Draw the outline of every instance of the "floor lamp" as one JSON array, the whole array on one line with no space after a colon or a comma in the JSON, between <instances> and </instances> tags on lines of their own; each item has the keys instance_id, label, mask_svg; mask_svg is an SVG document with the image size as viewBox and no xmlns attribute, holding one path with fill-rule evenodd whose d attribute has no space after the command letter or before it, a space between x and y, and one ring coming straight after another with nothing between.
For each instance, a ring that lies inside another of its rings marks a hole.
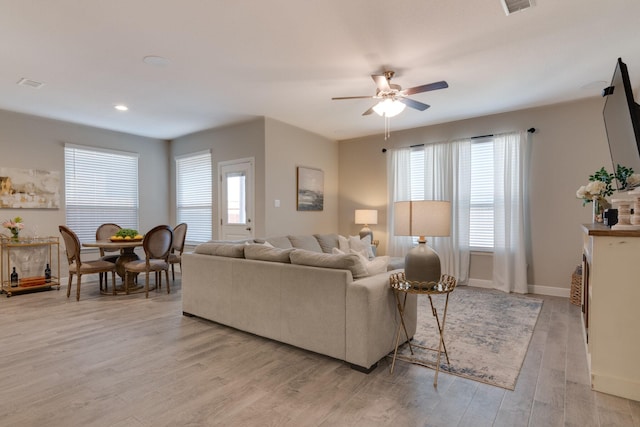
<instances>
[{"instance_id":1,"label":"floor lamp","mask_svg":"<svg viewBox=\"0 0 640 427\"><path fill-rule=\"evenodd\" d=\"M418 245L410 250L405 257L405 276L407 280L419 282L439 282L441 275L441 268L439 256L433 249L428 246L425 236L433 237L450 235L451 219L451 204L447 201L424 200L420 201L410 201L394 202L394 234L400 236L419 236Z\"/></svg>"}]
</instances>

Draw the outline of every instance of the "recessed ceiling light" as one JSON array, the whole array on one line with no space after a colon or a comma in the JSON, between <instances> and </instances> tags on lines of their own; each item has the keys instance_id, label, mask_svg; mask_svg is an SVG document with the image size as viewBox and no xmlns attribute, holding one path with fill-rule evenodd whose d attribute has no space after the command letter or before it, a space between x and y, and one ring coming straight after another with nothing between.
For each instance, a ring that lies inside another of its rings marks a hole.
<instances>
[{"instance_id":1,"label":"recessed ceiling light","mask_svg":"<svg viewBox=\"0 0 640 427\"><path fill-rule=\"evenodd\" d=\"M115 109L121 111L127 111L128 109L129 108L125 105L121 104L113 106Z\"/></svg>"},{"instance_id":2,"label":"recessed ceiling light","mask_svg":"<svg viewBox=\"0 0 640 427\"><path fill-rule=\"evenodd\" d=\"M41 88L44 84L44 83L29 79L25 78L21 78L17 83L17 84L22 86L26 86L37 89Z\"/></svg>"},{"instance_id":3,"label":"recessed ceiling light","mask_svg":"<svg viewBox=\"0 0 640 427\"><path fill-rule=\"evenodd\" d=\"M169 60L165 58L160 56L150 55L151 56L146 56L143 58L143 62L150 65L157 66L165 66L169 64Z\"/></svg>"}]
</instances>

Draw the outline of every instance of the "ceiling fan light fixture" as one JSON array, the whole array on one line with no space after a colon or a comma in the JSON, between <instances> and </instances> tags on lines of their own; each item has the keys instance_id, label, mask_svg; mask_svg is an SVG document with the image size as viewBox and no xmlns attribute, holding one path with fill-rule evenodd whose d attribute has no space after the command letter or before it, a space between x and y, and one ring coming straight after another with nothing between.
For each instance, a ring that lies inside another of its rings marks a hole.
<instances>
[{"instance_id":1,"label":"ceiling fan light fixture","mask_svg":"<svg viewBox=\"0 0 640 427\"><path fill-rule=\"evenodd\" d=\"M373 107L374 112L375 112L380 116L388 117L388 118L396 116L401 113L405 109L406 105L399 101L388 98L381 101Z\"/></svg>"}]
</instances>

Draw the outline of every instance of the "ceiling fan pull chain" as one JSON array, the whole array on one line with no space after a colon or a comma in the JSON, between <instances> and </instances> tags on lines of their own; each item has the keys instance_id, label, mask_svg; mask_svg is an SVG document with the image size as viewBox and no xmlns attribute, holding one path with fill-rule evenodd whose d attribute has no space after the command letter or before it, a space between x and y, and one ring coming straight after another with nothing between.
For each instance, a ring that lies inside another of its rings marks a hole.
<instances>
[{"instance_id":1,"label":"ceiling fan pull chain","mask_svg":"<svg viewBox=\"0 0 640 427\"><path fill-rule=\"evenodd\" d=\"M390 137L390 119L385 113L384 117L385 129L385 141L389 139Z\"/></svg>"}]
</instances>

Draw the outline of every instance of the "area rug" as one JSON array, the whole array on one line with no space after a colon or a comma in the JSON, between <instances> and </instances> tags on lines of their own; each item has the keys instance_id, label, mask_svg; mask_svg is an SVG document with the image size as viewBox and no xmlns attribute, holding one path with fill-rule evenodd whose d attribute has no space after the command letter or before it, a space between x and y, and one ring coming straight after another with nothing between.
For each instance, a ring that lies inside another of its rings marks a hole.
<instances>
[{"instance_id":1,"label":"area rug","mask_svg":"<svg viewBox=\"0 0 640 427\"><path fill-rule=\"evenodd\" d=\"M459 286L450 295L444 335L450 361L448 366L443 353L441 360L440 372L448 373L510 390L514 389L543 301L539 299L492 290L465 286ZM413 342L423 346L437 349L439 343L436 322L431 310L428 297L424 295L418 295L418 306L417 329ZM422 365L435 369L437 352L414 348L414 356L428 363ZM437 295L432 298L441 320L444 308L445 296ZM406 343L399 348L398 359L408 361L405 357L412 356Z\"/></svg>"}]
</instances>

